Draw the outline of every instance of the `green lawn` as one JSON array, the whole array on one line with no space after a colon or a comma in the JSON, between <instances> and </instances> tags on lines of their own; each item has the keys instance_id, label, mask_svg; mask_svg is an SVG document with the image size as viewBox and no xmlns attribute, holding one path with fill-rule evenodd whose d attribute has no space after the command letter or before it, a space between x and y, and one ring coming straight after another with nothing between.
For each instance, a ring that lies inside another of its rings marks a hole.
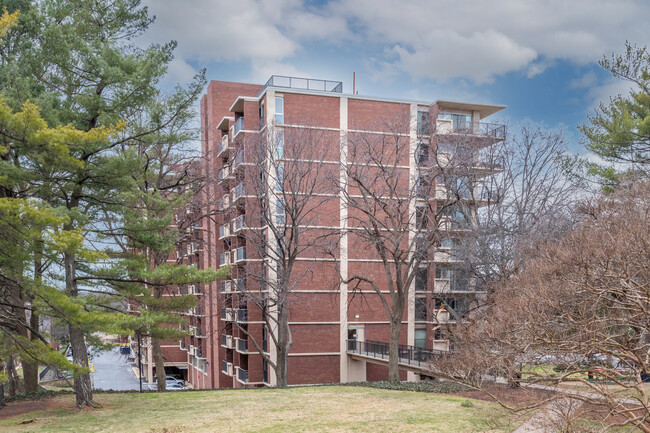
<instances>
[{"instance_id":1,"label":"green lawn","mask_svg":"<svg viewBox=\"0 0 650 433\"><path fill-rule=\"evenodd\" d=\"M103 405L103 409L78 411L72 408L74 396L70 395L56 397L47 404L52 408L0 420L0 432L142 432L155 433L212 432L421 432L510 432L517 424L512 415L496 404L448 395L384 390L361 387L345 387L333 386L281 389L242 390L136 394L98 394L96 400ZM22 420L37 419L29 424L19 424Z\"/></svg>"}]
</instances>

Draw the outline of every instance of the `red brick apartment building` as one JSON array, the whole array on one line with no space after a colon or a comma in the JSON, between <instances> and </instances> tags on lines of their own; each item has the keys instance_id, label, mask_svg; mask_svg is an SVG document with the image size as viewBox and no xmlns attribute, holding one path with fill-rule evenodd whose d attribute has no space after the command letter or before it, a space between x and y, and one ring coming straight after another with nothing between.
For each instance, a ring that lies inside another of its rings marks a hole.
<instances>
[{"instance_id":1,"label":"red brick apartment building","mask_svg":"<svg viewBox=\"0 0 650 433\"><path fill-rule=\"evenodd\" d=\"M260 176L254 152L271 139L284 148L284 137L296 130L317 133L323 161L330 169L322 171L336 178L341 177L340 161L348 157L347 143L352 134L381 135L395 132L388 125L397 118L403 121L398 130L415 154L415 149L441 149L447 136L470 133L479 147L487 148L505 137L505 127L482 123L483 119L505 107L442 101L430 103L342 93L342 82L274 76L264 85L212 81L201 101L202 151L208 160L206 174L214 178L204 194L204 200L217 216L203 221L197 231L202 242L188 251L200 268L232 265L231 280L188 288L200 298L200 305L188 314L191 335L176 345L165 346L165 355L175 367L185 355L188 382L196 388L218 388L272 386L276 383L273 371L250 342L246 332L255 338L259 346L273 358L275 354L259 310L251 301L239 296L239 288L264 293L264 288L250 273L268 272L259 247L251 246L253 229L262 234L267 228L260 226L260 192L252 189L250 180ZM287 367L289 384L312 384L386 379L388 368L383 365L353 359L346 352L348 339L388 342L389 322L378 296L368 293L363 297L353 297L350 285L340 283L339 272L344 276L366 272L382 273L381 266L372 250L343 233L350 212L336 187L316 195L327 196L318 213L320 220L310 220L312 234L327 230L339 231L334 251L328 254L316 249L308 249L296 262L296 273L303 276L293 290L289 318L292 340ZM467 280L451 278L453 271L437 253L428 267L418 274L405 311L400 344L444 350L449 346L435 330L454 319L435 302L441 298L461 312L483 294ZM402 162L403 169L414 175L422 155ZM415 374L405 371L400 373L403 379L418 380ZM423 127L426 121L433 127Z\"/></svg>"}]
</instances>

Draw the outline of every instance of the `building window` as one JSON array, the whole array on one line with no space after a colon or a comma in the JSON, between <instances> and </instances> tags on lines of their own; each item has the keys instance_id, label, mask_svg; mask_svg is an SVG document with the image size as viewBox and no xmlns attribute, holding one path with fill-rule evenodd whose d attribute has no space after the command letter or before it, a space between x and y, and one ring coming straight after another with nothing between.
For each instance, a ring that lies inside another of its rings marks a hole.
<instances>
[{"instance_id":1,"label":"building window","mask_svg":"<svg viewBox=\"0 0 650 433\"><path fill-rule=\"evenodd\" d=\"M284 131L280 130L276 131L275 132L275 158L278 159L284 158Z\"/></svg>"},{"instance_id":2,"label":"building window","mask_svg":"<svg viewBox=\"0 0 650 433\"><path fill-rule=\"evenodd\" d=\"M416 164L419 166L423 165L427 163L429 158L429 143L421 141L420 141L417 146L416 159Z\"/></svg>"},{"instance_id":3,"label":"building window","mask_svg":"<svg viewBox=\"0 0 650 433\"><path fill-rule=\"evenodd\" d=\"M276 95L275 100L275 123L278 124L284 124L284 98Z\"/></svg>"},{"instance_id":4,"label":"building window","mask_svg":"<svg viewBox=\"0 0 650 433\"><path fill-rule=\"evenodd\" d=\"M426 348L426 328L422 327L420 328L415 328L414 337L414 346L418 348Z\"/></svg>"},{"instance_id":5,"label":"building window","mask_svg":"<svg viewBox=\"0 0 650 433\"><path fill-rule=\"evenodd\" d=\"M284 164L277 164L276 169L276 183L275 188L276 192L282 192L284 189Z\"/></svg>"},{"instance_id":6,"label":"building window","mask_svg":"<svg viewBox=\"0 0 650 433\"><path fill-rule=\"evenodd\" d=\"M436 265L436 279L450 279L451 277L451 271L448 267L440 265Z\"/></svg>"},{"instance_id":7,"label":"building window","mask_svg":"<svg viewBox=\"0 0 650 433\"><path fill-rule=\"evenodd\" d=\"M284 225L286 220L285 215L285 208L283 199L279 198L278 198L276 206L276 224L281 226Z\"/></svg>"},{"instance_id":8,"label":"building window","mask_svg":"<svg viewBox=\"0 0 650 433\"><path fill-rule=\"evenodd\" d=\"M423 205L419 205L417 206L416 207L416 230L423 230L427 228L428 226L428 222L427 207Z\"/></svg>"},{"instance_id":9,"label":"building window","mask_svg":"<svg viewBox=\"0 0 650 433\"><path fill-rule=\"evenodd\" d=\"M418 321L426 321L427 319L427 306L426 297L416 297L415 300L415 320Z\"/></svg>"},{"instance_id":10,"label":"building window","mask_svg":"<svg viewBox=\"0 0 650 433\"><path fill-rule=\"evenodd\" d=\"M417 114L417 136L428 136L430 133L430 114L428 110L419 110Z\"/></svg>"},{"instance_id":11,"label":"building window","mask_svg":"<svg viewBox=\"0 0 650 433\"><path fill-rule=\"evenodd\" d=\"M420 267L417 271L415 277L415 291L426 291L428 286L428 267Z\"/></svg>"},{"instance_id":12,"label":"building window","mask_svg":"<svg viewBox=\"0 0 650 433\"><path fill-rule=\"evenodd\" d=\"M265 113L264 102L261 102L259 108L259 123L260 129L264 126L265 122L265 116L264 118Z\"/></svg>"}]
</instances>

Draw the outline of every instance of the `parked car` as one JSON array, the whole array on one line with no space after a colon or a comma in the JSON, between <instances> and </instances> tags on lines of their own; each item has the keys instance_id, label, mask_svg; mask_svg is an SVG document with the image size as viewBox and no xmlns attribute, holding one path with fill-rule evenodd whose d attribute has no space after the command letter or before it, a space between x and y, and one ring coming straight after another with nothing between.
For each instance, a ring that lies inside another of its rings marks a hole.
<instances>
[{"instance_id":1,"label":"parked car","mask_svg":"<svg viewBox=\"0 0 650 433\"><path fill-rule=\"evenodd\" d=\"M185 384L184 380L180 379L175 376L168 375L165 377L167 386L169 386L171 384L179 384L184 386ZM157 382L157 377L154 377L154 382Z\"/></svg>"},{"instance_id":2,"label":"parked car","mask_svg":"<svg viewBox=\"0 0 650 433\"><path fill-rule=\"evenodd\" d=\"M173 383L167 382L166 385L166 389L169 391L175 391L186 390L189 388L179 383Z\"/></svg>"}]
</instances>

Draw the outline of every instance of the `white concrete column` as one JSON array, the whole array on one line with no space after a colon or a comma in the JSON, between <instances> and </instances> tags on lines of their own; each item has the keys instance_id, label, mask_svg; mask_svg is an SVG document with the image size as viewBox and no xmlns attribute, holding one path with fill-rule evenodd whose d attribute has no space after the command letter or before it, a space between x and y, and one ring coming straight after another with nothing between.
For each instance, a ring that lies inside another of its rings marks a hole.
<instances>
[{"instance_id":1,"label":"white concrete column","mask_svg":"<svg viewBox=\"0 0 650 433\"><path fill-rule=\"evenodd\" d=\"M344 232L340 239L340 271L343 279L348 279L348 236L345 232L347 227L348 210L343 190L347 190L347 175L345 169L347 163L348 149L347 143L348 117L348 97L341 97L339 114L340 120L340 159L341 163L340 176L340 229ZM344 383L348 381L347 336L348 320L347 321L348 307L348 283L341 283L339 299L340 309L339 313L340 321L340 381Z\"/></svg>"},{"instance_id":2,"label":"white concrete column","mask_svg":"<svg viewBox=\"0 0 650 433\"><path fill-rule=\"evenodd\" d=\"M418 108L417 104L410 104L409 150L409 191L415 192L417 177L417 171L416 158L418 137L417 136L417 118ZM407 345L414 345L415 319L415 280L414 278L408 293L407 328ZM416 234L416 220L415 216L416 210L416 201L415 194L411 194L411 199L409 205L410 224L409 231L409 244L413 245ZM416 381L416 375L411 372L407 372L407 381ZM415 252L411 250L411 255Z\"/></svg>"}]
</instances>

